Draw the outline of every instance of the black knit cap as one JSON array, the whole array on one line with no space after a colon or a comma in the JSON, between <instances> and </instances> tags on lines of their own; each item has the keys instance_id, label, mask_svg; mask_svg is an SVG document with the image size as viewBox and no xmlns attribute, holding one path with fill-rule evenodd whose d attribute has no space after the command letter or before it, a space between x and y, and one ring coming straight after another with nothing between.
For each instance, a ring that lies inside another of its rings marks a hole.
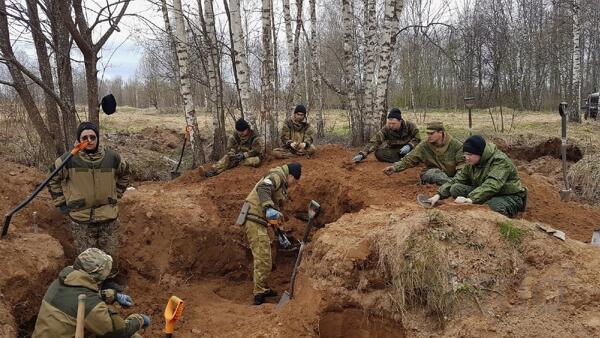
<instances>
[{"instance_id":1,"label":"black knit cap","mask_svg":"<svg viewBox=\"0 0 600 338\"><path fill-rule=\"evenodd\" d=\"M302 113L306 115L306 107L304 105L300 104L296 106L294 110L294 113Z\"/></svg>"},{"instance_id":2,"label":"black knit cap","mask_svg":"<svg viewBox=\"0 0 600 338\"><path fill-rule=\"evenodd\" d=\"M466 152L477 155L481 156L482 155L484 151L486 146L486 142L483 137L482 137L478 135L474 135L465 140L465 141L463 145L463 151Z\"/></svg>"},{"instance_id":3,"label":"black knit cap","mask_svg":"<svg viewBox=\"0 0 600 338\"><path fill-rule=\"evenodd\" d=\"M289 172L289 174L293 176L296 180L299 180L301 176L301 172L302 166L300 163L296 162L292 162L287 164Z\"/></svg>"},{"instance_id":4,"label":"black knit cap","mask_svg":"<svg viewBox=\"0 0 600 338\"><path fill-rule=\"evenodd\" d=\"M99 130L97 125L91 122L85 121L87 122L84 122L80 123L77 129L77 141L79 141L81 136L81 133L85 130L93 130L95 133L98 140L99 138Z\"/></svg>"},{"instance_id":5,"label":"black knit cap","mask_svg":"<svg viewBox=\"0 0 600 338\"><path fill-rule=\"evenodd\" d=\"M400 120L402 119L401 112L399 108L395 107L389 111L389 112L387 116L388 119L394 118Z\"/></svg>"},{"instance_id":6,"label":"black knit cap","mask_svg":"<svg viewBox=\"0 0 600 338\"><path fill-rule=\"evenodd\" d=\"M246 121L242 118L241 118L236 121L235 126L236 131L241 132L242 132L250 128L250 127L247 121Z\"/></svg>"}]
</instances>

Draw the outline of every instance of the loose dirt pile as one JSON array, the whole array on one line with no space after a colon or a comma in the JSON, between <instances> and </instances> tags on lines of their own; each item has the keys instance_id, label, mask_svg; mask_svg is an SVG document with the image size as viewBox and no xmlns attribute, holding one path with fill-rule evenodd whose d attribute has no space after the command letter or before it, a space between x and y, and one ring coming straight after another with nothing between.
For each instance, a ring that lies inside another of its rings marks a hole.
<instances>
[{"instance_id":1,"label":"loose dirt pile","mask_svg":"<svg viewBox=\"0 0 600 338\"><path fill-rule=\"evenodd\" d=\"M201 169L188 172L175 181L142 183L126 193L121 203L122 245L121 255L122 279L136 303L132 311L152 314L155 324L143 334L147 336L160 336L163 307L170 294L175 294L187 301L187 307L177 337L324 336L329 337L373 337L398 336L398 331L410 336L425 334L466 335L487 334L507 335L510 325L503 325L496 315L515 326L512 334L519 335L535 325L531 315L542 311L541 306L551 304L558 315L569 316L574 332L576 324L585 325L585 306L593 308L594 302L583 301L584 282L593 282L583 269L593 269L592 248L575 240L561 243L537 234L530 223L515 221L517 226L530 229L519 248L502 241L495 222L503 217L487 211L485 206L460 207L448 201L438 207L444 217L457 220L448 225L439 225L431 235L427 215L414 203L417 193L434 193L436 187L419 185L419 167L388 177L381 172L387 165L372 158L358 165L349 163L354 151L337 146L322 146L316 158L303 159L303 176L299 183L290 189L291 200L282 209L287 218L283 228L292 239L299 239L306 223L302 218L310 199L319 200L324 210L317 223L326 227L316 229L298 280L298 297L279 313L272 303L257 307L251 306L251 256L242 228L233 225L244 199L259 178L271 167L285 163L281 161L270 161L260 168L237 168L210 179L203 178ZM456 281L467 289L482 286L503 293L474 289L483 310L478 309L477 300L468 311L460 300L454 301L446 320L440 313L423 311L421 328L411 316L417 316L419 288L412 288L413 301L401 302L395 281L401 275L383 267L381 248L386 238L397 244L398 262L402 262L405 252L418 256L428 245L409 245L431 236L448 257L452 272L447 279L455 292ZM557 186L543 175L521 171L522 180L529 190L529 210L520 216L525 220L545 223L567 232L567 237L588 242L600 210L573 202L559 202ZM46 191L15 218L11 234L30 232L29 218L33 209L40 214L40 227L62 242L69 262L73 257L67 224L51 205L49 197ZM44 175L34 170L1 161L0 190L5 201L1 211L5 211L25 196ZM271 287L281 292L287 289L295 253L273 251L275 266ZM554 287L563 281L569 285L569 294L579 301L562 306L554 297L547 300L538 283L549 283ZM530 272L534 278L530 285L533 296L524 301L515 295ZM557 269L568 266L573 275L543 275L541 267ZM535 309L531 314L525 313L526 303ZM504 301L514 301L515 313ZM541 264L528 256L540 255ZM56 278L57 269L48 278ZM515 263L518 273L512 274ZM494 316L484 314L494 310ZM32 304L41 300L36 296Z\"/></svg>"}]
</instances>

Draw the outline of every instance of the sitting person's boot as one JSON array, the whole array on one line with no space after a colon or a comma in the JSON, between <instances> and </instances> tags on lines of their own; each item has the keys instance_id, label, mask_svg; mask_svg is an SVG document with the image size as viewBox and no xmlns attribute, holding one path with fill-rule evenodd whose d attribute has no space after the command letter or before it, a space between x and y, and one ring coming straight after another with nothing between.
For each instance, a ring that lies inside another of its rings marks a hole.
<instances>
[{"instance_id":1,"label":"sitting person's boot","mask_svg":"<svg viewBox=\"0 0 600 338\"><path fill-rule=\"evenodd\" d=\"M254 295L253 305L260 305L264 303L266 298L264 294L265 293L262 293Z\"/></svg>"},{"instance_id":2,"label":"sitting person's boot","mask_svg":"<svg viewBox=\"0 0 600 338\"><path fill-rule=\"evenodd\" d=\"M206 177L213 177L218 175L219 173L218 171L214 170L209 170L204 173L205 178Z\"/></svg>"}]
</instances>

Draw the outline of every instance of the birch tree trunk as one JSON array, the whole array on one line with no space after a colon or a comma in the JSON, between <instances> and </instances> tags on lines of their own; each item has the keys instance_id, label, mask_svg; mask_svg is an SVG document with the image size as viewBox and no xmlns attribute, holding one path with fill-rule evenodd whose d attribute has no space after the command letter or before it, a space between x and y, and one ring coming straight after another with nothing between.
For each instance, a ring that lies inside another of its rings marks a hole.
<instances>
[{"instance_id":1,"label":"birch tree trunk","mask_svg":"<svg viewBox=\"0 0 600 338\"><path fill-rule=\"evenodd\" d=\"M212 110L214 135L213 136L213 150L210 159L217 160L224 154L226 145L225 124L225 117L223 107L223 102L222 87L219 56L217 43L214 12L212 0L204 0L204 8L206 21L204 31L205 29L206 40L209 53L208 67L209 85L209 99Z\"/></svg>"},{"instance_id":2,"label":"birch tree trunk","mask_svg":"<svg viewBox=\"0 0 600 338\"><path fill-rule=\"evenodd\" d=\"M403 0L386 0L384 10L384 23L380 49L378 51L380 56L378 76L377 77L377 83L375 105L375 111L378 115L376 121L380 120L386 114L387 106L387 95L389 83L389 78L391 62L391 54L393 49L393 45L395 41L394 33L398 26L399 14L402 10L403 4Z\"/></svg>"},{"instance_id":3,"label":"birch tree trunk","mask_svg":"<svg viewBox=\"0 0 600 338\"><path fill-rule=\"evenodd\" d=\"M313 112L316 108L316 121L317 137L324 137L324 123L322 111L323 109L323 101L321 77L319 75L320 72L317 33L316 2L316 0L309 0L309 5L311 25L310 48L311 46L311 73L313 93L311 97L313 102L310 104L310 108Z\"/></svg>"},{"instance_id":4,"label":"birch tree trunk","mask_svg":"<svg viewBox=\"0 0 600 338\"><path fill-rule=\"evenodd\" d=\"M291 108L292 104L293 94L295 91L294 66L294 41L291 21L290 4L290 0L283 0L283 14L285 30L286 41L286 45L288 64L288 69L289 79L287 91L288 93L285 97L285 109L286 117L289 117L291 113Z\"/></svg>"},{"instance_id":5,"label":"birch tree trunk","mask_svg":"<svg viewBox=\"0 0 600 338\"><path fill-rule=\"evenodd\" d=\"M354 48L353 31L354 27L353 20L353 13L351 4L350 2L354 0L342 0L343 30L343 41L344 55L345 75L347 87L348 113L350 118L352 139L350 143L354 146L362 145L363 135L363 128L362 121L358 107L356 96L355 64L353 52Z\"/></svg>"},{"instance_id":6,"label":"birch tree trunk","mask_svg":"<svg viewBox=\"0 0 600 338\"><path fill-rule=\"evenodd\" d=\"M302 28L302 20L303 4L303 0L296 0L297 11L296 20L296 24L294 37L293 50L293 56L291 72L290 90L290 94L292 98L292 105L295 105L301 102L302 97L298 88L298 79L300 74L299 61L299 51L300 35Z\"/></svg>"},{"instance_id":7,"label":"birch tree trunk","mask_svg":"<svg viewBox=\"0 0 600 338\"><path fill-rule=\"evenodd\" d=\"M230 0L229 4L231 20L231 28L234 39L232 42L235 59L235 64L240 90L240 97L242 113L245 118L253 128L256 128L256 115L250 107L250 86L248 70L248 59L245 46L246 46L244 34L242 26L240 7L240 0Z\"/></svg>"},{"instance_id":8,"label":"birch tree trunk","mask_svg":"<svg viewBox=\"0 0 600 338\"><path fill-rule=\"evenodd\" d=\"M581 103L581 88L580 55L580 26L579 22L580 16L580 5L578 0L572 0L573 36L572 68L571 98L571 107L569 117L569 122L574 122L581 123L580 107Z\"/></svg>"},{"instance_id":9,"label":"birch tree trunk","mask_svg":"<svg viewBox=\"0 0 600 338\"><path fill-rule=\"evenodd\" d=\"M272 22L272 4L271 0L262 0L262 13L261 17L262 29L262 63L261 90L262 94L261 103L261 116L264 122L268 120L271 139L273 139L277 132L277 125L276 125L272 115L273 93L273 70L272 47L272 30L271 26Z\"/></svg>"},{"instance_id":10,"label":"birch tree trunk","mask_svg":"<svg viewBox=\"0 0 600 338\"><path fill-rule=\"evenodd\" d=\"M203 146L203 142L198 125L189 77L188 62L187 37L185 29L182 9L181 0L174 0L174 11L176 26L177 61L179 70L179 78L181 97L182 95L186 122L188 127L191 127L189 133L193 156L192 159L192 168L196 168L200 164L205 163L205 156ZM166 0L161 0L165 9L166 7Z\"/></svg>"},{"instance_id":11,"label":"birch tree trunk","mask_svg":"<svg viewBox=\"0 0 600 338\"><path fill-rule=\"evenodd\" d=\"M376 0L365 0L364 2L366 11L365 20L368 23L365 38L367 46L365 49L365 72L364 99L363 101L365 114L364 129L364 142L368 141L373 133L378 130L378 125L375 110L374 98L376 90L375 74L377 50L377 43L376 34L377 30L376 7Z\"/></svg>"}]
</instances>

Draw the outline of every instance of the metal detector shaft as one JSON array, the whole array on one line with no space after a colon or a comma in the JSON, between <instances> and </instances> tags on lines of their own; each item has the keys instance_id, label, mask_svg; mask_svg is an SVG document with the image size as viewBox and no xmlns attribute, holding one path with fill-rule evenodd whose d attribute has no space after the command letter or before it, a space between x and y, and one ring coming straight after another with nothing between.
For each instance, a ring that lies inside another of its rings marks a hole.
<instances>
[{"instance_id":1,"label":"metal detector shaft","mask_svg":"<svg viewBox=\"0 0 600 338\"><path fill-rule=\"evenodd\" d=\"M83 142L71 150L71 151L64 161L56 169L52 171L50 175L40 184L37 187L29 196L13 209L6 214L5 217L0 238L4 238L7 234L10 224L13 215L17 212L23 208L33 200L37 195L48 183L69 161L72 157L87 146L89 142Z\"/></svg>"}]
</instances>

